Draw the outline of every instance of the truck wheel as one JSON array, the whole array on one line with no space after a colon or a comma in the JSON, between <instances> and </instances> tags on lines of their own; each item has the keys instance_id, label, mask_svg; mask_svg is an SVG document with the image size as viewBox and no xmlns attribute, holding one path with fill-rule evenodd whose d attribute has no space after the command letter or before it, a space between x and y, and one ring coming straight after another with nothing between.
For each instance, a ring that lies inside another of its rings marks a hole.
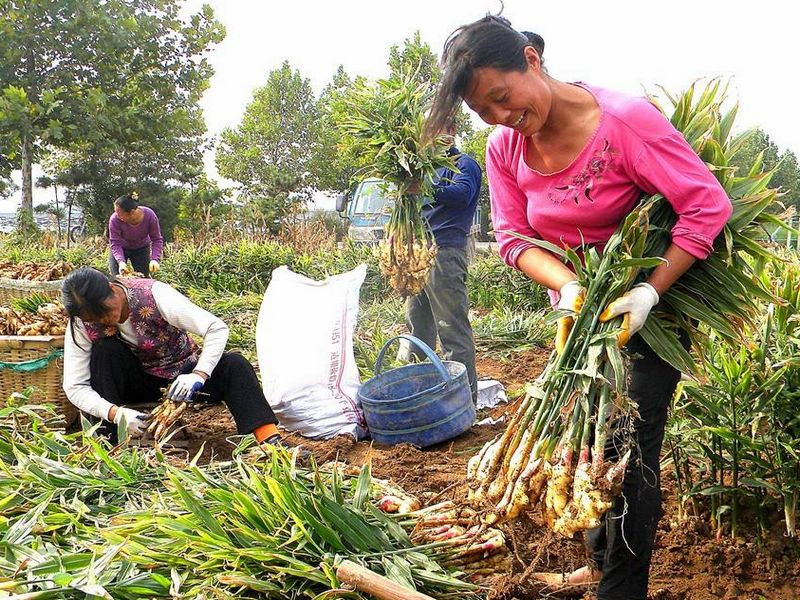
<instances>
[{"instance_id":1,"label":"truck wheel","mask_svg":"<svg viewBox=\"0 0 800 600\"><path fill-rule=\"evenodd\" d=\"M69 233L69 237L72 243L77 243L86 236L86 225L80 225L72 228Z\"/></svg>"}]
</instances>

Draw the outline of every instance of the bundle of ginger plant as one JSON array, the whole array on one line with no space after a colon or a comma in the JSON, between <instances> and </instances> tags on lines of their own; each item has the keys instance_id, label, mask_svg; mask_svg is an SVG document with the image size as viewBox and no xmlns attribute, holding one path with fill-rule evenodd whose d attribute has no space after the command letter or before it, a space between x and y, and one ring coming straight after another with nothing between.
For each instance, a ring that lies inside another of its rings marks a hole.
<instances>
[{"instance_id":1,"label":"bundle of ginger plant","mask_svg":"<svg viewBox=\"0 0 800 600\"><path fill-rule=\"evenodd\" d=\"M436 254L436 247L422 213L424 202L433 195L431 183L440 167L457 171L453 158L446 153L451 143L447 136L441 135L430 138L424 132L425 116L432 102L433 90L431 84L418 82L414 74L407 74L403 77L381 80L373 85L362 83L356 87L348 101L349 116L344 126L364 166L359 175L376 177L384 181L384 192L389 200L391 215L383 237L376 249L381 270L389 280L391 287L404 295L415 295L423 289Z\"/></svg>"}]
</instances>

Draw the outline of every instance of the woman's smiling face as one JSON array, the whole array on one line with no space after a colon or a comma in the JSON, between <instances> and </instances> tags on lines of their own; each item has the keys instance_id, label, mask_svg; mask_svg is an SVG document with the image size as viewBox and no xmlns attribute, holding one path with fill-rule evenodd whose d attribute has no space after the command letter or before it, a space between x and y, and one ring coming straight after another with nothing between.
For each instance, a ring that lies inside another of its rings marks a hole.
<instances>
[{"instance_id":1,"label":"woman's smiling face","mask_svg":"<svg viewBox=\"0 0 800 600\"><path fill-rule=\"evenodd\" d=\"M515 129L525 136L533 135L543 127L549 115L552 101L552 95L542 73L539 58L534 49L529 47L525 49L528 67L525 71L504 71L491 67L483 67L475 70L470 88L464 98L468 106L486 123L492 125L498 124Z\"/></svg>"}]
</instances>

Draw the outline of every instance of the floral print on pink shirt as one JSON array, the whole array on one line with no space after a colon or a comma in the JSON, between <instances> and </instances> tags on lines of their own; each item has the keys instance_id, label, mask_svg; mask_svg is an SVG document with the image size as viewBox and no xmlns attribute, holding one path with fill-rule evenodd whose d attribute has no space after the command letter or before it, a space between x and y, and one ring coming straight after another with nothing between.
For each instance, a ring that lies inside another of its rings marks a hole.
<instances>
[{"instance_id":1,"label":"floral print on pink shirt","mask_svg":"<svg viewBox=\"0 0 800 600\"><path fill-rule=\"evenodd\" d=\"M569 184L556 186L548 195L549 199L556 205L560 205L569 199L577 205L584 198L590 202L595 202L591 195L594 187L602 178L605 171L612 167L617 152L611 148L608 139L605 138L602 149L596 151L588 161L585 167L578 174L574 176Z\"/></svg>"}]
</instances>

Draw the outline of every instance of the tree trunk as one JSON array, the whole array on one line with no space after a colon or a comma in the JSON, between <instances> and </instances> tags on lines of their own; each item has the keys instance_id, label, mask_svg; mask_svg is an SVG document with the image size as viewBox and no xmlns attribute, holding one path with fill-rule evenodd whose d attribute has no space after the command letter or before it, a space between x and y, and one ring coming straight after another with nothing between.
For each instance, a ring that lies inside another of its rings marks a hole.
<instances>
[{"instance_id":1,"label":"tree trunk","mask_svg":"<svg viewBox=\"0 0 800 600\"><path fill-rule=\"evenodd\" d=\"M22 173L22 200L21 209L29 214L32 218L33 212L32 189L32 167L33 157L32 144L30 139L27 134L22 140L21 149Z\"/></svg>"},{"instance_id":2,"label":"tree trunk","mask_svg":"<svg viewBox=\"0 0 800 600\"><path fill-rule=\"evenodd\" d=\"M66 247L68 250L70 246L71 236L72 208L73 201L69 191L67 193L67 215L66 238Z\"/></svg>"},{"instance_id":3,"label":"tree trunk","mask_svg":"<svg viewBox=\"0 0 800 600\"><path fill-rule=\"evenodd\" d=\"M61 224L60 209L58 195L58 189L57 185L54 180L53 185L55 201L56 222L57 230L57 247L61 247Z\"/></svg>"}]
</instances>

